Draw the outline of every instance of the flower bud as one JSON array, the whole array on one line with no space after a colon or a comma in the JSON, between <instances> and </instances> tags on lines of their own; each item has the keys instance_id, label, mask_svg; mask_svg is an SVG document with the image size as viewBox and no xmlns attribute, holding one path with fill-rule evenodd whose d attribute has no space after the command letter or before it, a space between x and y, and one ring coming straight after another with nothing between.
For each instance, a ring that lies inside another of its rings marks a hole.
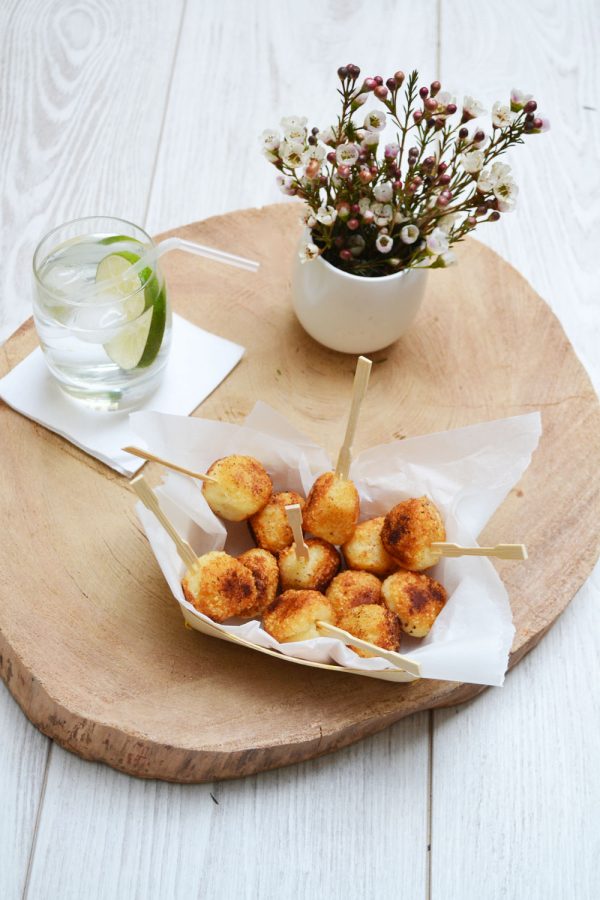
<instances>
[{"instance_id":1,"label":"flower bud","mask_svg":"<svg viewBox=\"0 0 600 900\"><path fill-rule=\"evenodd\" d=\"M334 245L339 249L343 248L344 244L344 240L343 237L339 236L334 239Z\"/></svg>"},{"instance_id":2,"label":"flower bud","mask_svg":"<svg viewBox=\"0 0 600 900\"><path fill-rule=\"evenodd\" d=\"M441 88L441 83L437 80L436 80L431 83L430 88L432 98L433 97L435 97L440 90Z\"/></svg>"},{"instance_id":3,"label":"flower bud","mask_svg":"<svg viewBox=\"0 0 600 900\"><path fill-rule=\"evenodd\" d=\"M398 179L393 181L393 187L395 191L400 191L402 187L402 181Z\"/></svg>"},{"instance_id":4,"label":"flower bud","mask_svg":"<svg viewBox=\"0 0 600 900\"><path fill-rule=\"evenodd\" d=\"M457 107L455 103L451 103L446 106L446 111L449 115L453 115L457 111Z\"/></svg>"},{"instance_id":5,"label":"flower bud","mask_svg":"<svg viewBox=\"0 0 600 900\"><path fill-rule=\"evenodd\" d=\"M485 139L485 133L481 130L479 130L475 132L473 139L474 143L480 143L484 141Z\"/></svg>"},{"instance_id":6,"label":"flower bud","mask_svg":"<svg viewBox=\"0 0 600 900\"><path fill-rule=\"evenodd\" d=\"M317 140L315 136L311 134L308 138L307 141L309 145L314 146L317 144Z\"/></svg>"},{"instance_id":7,"label":"flower bud","mask_svg":"<svg viewBox=\"0 0 600 900\"><path fill-rule=\"evenodd\" d=\"M354 218L349 218L346 224L349 229L353 231L357 230L360 226L360 221L356 218L352 217Z\"/></svg>"},{"instance_id":8,"label":"flower bud","mask_svg":"<svg viewBox=\"0 0 600 900\"><path fill-rule=\"evenodd\" d=\"M443 193L438 196L437 201L437 206L442 207L442 208L447 206L450 201L450 199Z\"/></svg>"},{"instance_id":9,"label":"flower bud","mask_svg":"<svg viewBox=\"0 0 600 900\"><path fill-rule=\"evenodd\" d=\"M459 130L458 135L461 140L465 140L468 136L468 129L464 127Z\"/></svg>"},{"instance_id":10,"label":"flower bud","mask_svg":"<svg viewBox=\"0 0 600 900\"><path fill-rule=\"evenodd\" d=\"M351 175L351 170L349 166L345 165L340 165L337 170L338 174L341 179L346 179Z\"/></svg>"},{"instance_id":11,"label":"flower bud","mask_svg":"<svg viewBox=\"0 0 600 900\"><path fill-rule=\"evenodd\" d=\"M398 87L399 87L403 84L405 77L405 75L403 71L399 70L394 73L394 79Z\"/></svg>"},{"instance_id":12,"label":"flower bud","mask_svg":"<svg viewBox=\"0 0 600 900\"><path fill-rule=\"evenodd\" d=\"M342 249L339 254L340 258L346 261L348 261L352 259L352 254L350 250L346 249Z\"/></svg>"},{"instance_id":13,"label":"flower bud","mask_svg":"<svg viewBox=\"0 0 600 900\"><path fill-rule=\"evenodd\" d=\"M468 216L466 222L467 220L468 226L472 228L476 226L477 222L476 218L473 216Z\"/></svg>"},{"instance_id":14,"label":"flower bud","mask_svg":"<svg viewBox=\"0 0 600 900\"><path fill-rule=\"evenodd\" d=\"M374 80L378 86L384 85L383 84L383 79L380 75L376 75L375 77L374 75Z\"/></svg>"},{"instance_id":15,"label":"flower bud","mask_svg":"<svg viewBox=\"0 0 600 900\"><path fill-rule=\"evenodd\" d=\"M385 100L388 95L388 89L383 85L377 85L374 91L375 96L376 96L381 100Z\"/></svg>"},{"instance_id":16,"label":"flower bud","mask_svg":"<svg viewBox=\"0 0 600 900\"><path fill-rule=\"evenodd\" d=\"M367 77L364 82L364 88L368 91L372 91L377 85L377 83L374 78L370 77Z\"/></svg>"},{"instance_id":17,"label":"flower bud","mask_svg":"<svg viewBox=\"0 0 600 900\"><path fill-rule=\"evenodd\" d=\"M429 93L429 89L425 86L424 86L420 88L419 93L422 99L426 99L428 97Z\"/></svg>"},{"instance_id":18,"label":"flower bud","mask_svg":"<svg viewBox=\"0 0 600 900\"><path fill-rule=\"evenodd\" d=\"M445 185L449 184L451 180L451 176L449 174L443 173L445 174L440 175L438 179L438 183L441 185Z\"/></svg>"},{"instance_id":19,"label":"flower bud","mask_svg":"<svg viewBox=\"0 0 600 900\"><path fill-rule=\"evenodd\" d=\"M420 122L423 117L423 112L419 110L415 110L413 114L413 119L416 124Z\"/></svg>"},{"instance_id":20,"label":"flower bud","mask_svg":"<svg viewBox=\"0 0 600 900\"><path fill-rule=\"evenodd\" d=\"M318 135L319 131L319 128L315 126L311 130L311 134L314 136Z\"/></svg>"},{"instance_id":21,"label":"flower bud","mask_svg":"<svg viewBox=\"0 0 600 900\"><path fill-rule=\"evenodd\" d=\"M432 156L428 156L422 161L421 166L425 171L432 171L435 166L436 162L436 158Z\"/></svg>"},{"instance_id":22,"label":"flower bud","mask_svg":"<svg viewBox=\"0 0 600 900\"><path fill-rule=\"evenodd\" d=\"M534 129L538 130L542 128L543 122L541 118L535 118L533 122Z\"/></svg>"},{"instance_id":23,"label":"flower bud","mask_svg":"<svg viewBox=\"0 0 600 900\"><path fill-rule=\"evenodd\" d=\"M327 153L326 157L327 161L331 163L335 163L336 161L336 153L333 151L331 151Z\"/></svg>"},{"instance_id":24,"label":"flower bud","mask_svg":"<svg viewBox=\"0 0 600 900\"><path fill-rule=\"evenodd\" d=\"M534 113L537 109L537 105L536 101L532 99L527 102L524 107L524 111L527 113Z\"/></svg>"},{"instance_id":25,"label":"flower bud","mask_svg":"<svg viewBox=\"0 0 600 900\"><path fill-rule=\"evenodd\" d=\"M360 68L354 64L347 64L346 68L350 77L355 80L359 77L360 73Z\"/></svg>"},{"instance_id":26,"label":"flower bud","mask_svg":"<svg viewBox=\"0 0 600 900\"><path fill-rule=\"evenodd\" d=\"M337 212L340 219L346 219L350 216L351 207L347 201L341 201L336 205Z\"/></svg>"},{"instance_id":27,"label":"flower bud","mask_svg":"<svg viewBox=\"0 0 600 900\"><path fill-rule=\"evenodd\" d=\"M435 130L438 131L443 129L445 124L445 120L444 119L440 117L435 119L434 124Z\"/></svg>"},{"instance_id":28,"label":"flower bud","mask_svg":"<svg viewBox=\"0 0 600 900\"><path fill-rule=\"evenodd\" d=\"M497 211L492 211L489 216L488 215L487 221L492 221L490 222L498 221L500 217L500 213Z\"/></svg>"},{"instance_id":29,"label":"flower bud","mask_svg":"<svg viewBox=\"0 0 600 900\"><path fill-rule=\"evenodd\" d=\"M487 211L487 207L485 205L481 205L477 207L475 211L475 215L480 217L481 216L485 215Z\"/></svg>"},{"instance_id":30,"label":"flower bud","mask_svg":"<svg viewBox=\"0 0 600 900\"><path fill-rule=\"evenodd\" d=\"M338 76L342 81L346 79L348 76L348 70L346 66L342 66L338 68L337 72Z\"/></svg>"},{"instance_id":31,"label":"flower bud","mask_svg":"<svg viewBox=\"0 0 600 900\"><path fill-rule=\"evenodd\" d=\"M391 77L387 79L385 83L387 87L390 91L395 91L397 86L396 86L395 78Z\"/></svg>"},{"instance_id":32,"label":"flower bud","mask_svg":"<svg viewBox=\"0 0 600 900\"><path fill-rule=\"evenodd\" d=\"M442 174L447 170L448 166L449 165L445 162L443 161L439 163L437 171L438 171L438 174Z\"/></svg>"},{"instance_id":33,"label":"flower bud","mask_svg":"<svg viewBox=\"0 0 600 900\"><path fill-rule=\"evenodd\" d=\"M427 111L432 112L437 109L437 101L431 98L427 98L424 102L424 106Z\"/></svg>"},{"instance_id":34,"label":"flower bud","mask_svg":"<svg viewBox=\"0 0 600 900\"><path fill-rule=\"evenodd\" d=\"M373 176L368 168L364 167L365 168L361 168L358 174L359 179L363 185L367 185L371 181Z\"/></svg>"}]
</instances>

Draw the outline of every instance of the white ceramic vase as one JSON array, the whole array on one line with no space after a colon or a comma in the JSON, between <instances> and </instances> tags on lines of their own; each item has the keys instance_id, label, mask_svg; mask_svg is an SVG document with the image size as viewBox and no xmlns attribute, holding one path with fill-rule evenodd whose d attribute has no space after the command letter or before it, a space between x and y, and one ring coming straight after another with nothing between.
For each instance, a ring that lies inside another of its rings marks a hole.
<instances>
[{"instance_id":1,"label":"white ceramic vase","mask_svg":"<svg viewBox=\"0 0 600 900\"><path fill-rule=\"evenodd\" d=\"M406 332L415 319L423 299L427 272L423 269L412 269L379 277L364 277L350 274L333 266L321 257L302 263L296 252L292 278L292 296L294 310L302 326L315 340L329 348L342 352L356 354L373 352L390 345Z\"/></svg>"}]
</instances>

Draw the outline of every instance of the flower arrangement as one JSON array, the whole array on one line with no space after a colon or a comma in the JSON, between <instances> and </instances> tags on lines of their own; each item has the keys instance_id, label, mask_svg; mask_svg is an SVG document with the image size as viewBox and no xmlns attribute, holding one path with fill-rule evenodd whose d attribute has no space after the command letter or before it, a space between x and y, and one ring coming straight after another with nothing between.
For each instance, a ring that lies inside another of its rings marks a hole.
<instances>
[{"instance_id":1,"label":"flower arrangement","mask_svg":"<svg viewBox=\"0 0 600 900\"><path fill-rule=\"evenodd\" d=\"M419 89L416 69L408 77L400 70L384 82L381 76L368 77L359 84L360 69L352 63L339 68L341 111L336 124L322 131L315 127L308 131L306 117L289 116L281 120L283 135L275 128L264 131L261 138L264 155L279 171L278 181L283 193L304 199L308 206L302 219L310 234L300 253L303 262L321 255L336 267L359 276L382 276L413 267L446 267L456 260L450 248L482 222L493 222L515 207L518 191L509 166L497 160L511 145L523 143L523 136L547 131L549 124L537 114L537 103L531 96L513 89L509 104L493 103L490 128L486 131L477 121L486 112L479 102L467 96L460 108L437 80ZM354 117L372 95L384 108L370 110L358 125ZM383 131L389 123L396 127L395 139L378 152Z\"/></svg>"}]
</instances>

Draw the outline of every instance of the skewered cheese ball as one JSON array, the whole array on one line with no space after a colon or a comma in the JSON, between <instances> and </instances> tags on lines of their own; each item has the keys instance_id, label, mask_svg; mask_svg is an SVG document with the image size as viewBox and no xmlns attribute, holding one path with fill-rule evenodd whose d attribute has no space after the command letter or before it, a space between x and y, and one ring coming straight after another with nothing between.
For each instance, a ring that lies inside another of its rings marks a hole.
<instances>
[{"instance_id":1,"label":"skewered cheese ball","mask_svg":"<svg viewBox=\"0 0 600 900\"><path fill-rule=\"evenodd\" d=\"M257 601L257 591L252 573L240 562L224 552L214 551L201 556L187 571L182 581L182 585L185 597L196 609L218 622L222 622L241 613Z\"/></svg>"},{"instance_id":2,"label":"skewered cheese ball","mask_svg":"<svg viewBox=\"0 0 600 900\"><path fill-rule=\"evenodd\" d=\"M387 650L399 650L401 632L398 617L384 606L375 604L367 604L358 606L345 612L338 620L338 626L359 639L372 643ZM351 647L359 656L367 658L378 654L356 647Z\"/></svg>"},{"instance_id":3,"label":"skewered cheese ball","mask_svg":"<svg viewBox=\"0 0 600 900\"><path fill-rule=\"evenodd\" d=\"M447 600L447 592L441 584L425 574L413 572L401 569L387 578L382 584L382 593L385 604L399 617L403 631L414 637L423 637L428 634L435 620L443 608Z\"/></svg>"},{"instance_id":4,"label":"skewered cheese ball","mask_svg":"<svg viewBox=\"0 0 600 900\"><path fill-rule=\"evenodd\" d=\"M333 624L335 620L335 614L330 603L324 595L315 590L287 590L265 611L263 618L263 628L277 640L282 643L308 640L321 636L315 623L320 620Z\"/></svg>"},{"instance_id":5,"label":"skewered cheese ball","mask_svg":"<svg viewBox=\"0 0 600 900\"><path fill-rule=\"evenodd\" d=\"M256 602L239 614L250 618L259 615L276 598L279 579L279 571L277 561L273 554L264 549L253 548L238 556L238 561L248 568L253 576L256 589Z\"/></svg>"},{"instance_id":6,"label":"skewered cheese ball","mask_svg":"<svg viewBox=\"0 0 600 900\"><path fill-rule=\"evenodd\" d=\"M257 513L250 517L249 524L254 537L259 547L275 553L291 545L293 541L293 534L288 522L285 505L298 504L302 509L305 501L300 495L292 491L285 491L273 494L267 504Z\"/></svg>"},{"instance_id":7,"label":"skewered cheese ball","mask_svg":"<svg viewBox=\"0 0 600 900\"><path fill-rule=\"evenodd\" d=\"M431 549L431 542L445 541L446 537L445 529L439 512L427 496L403 501L392 508L385 518L381 533L382 542L385 548L399 563L402 567L415 571L420 571L434 565L439 561L440 555Z\"/></svg>"},{"instance_id":8,"label":"skewered cheese ball","mask_svg":"<svg viewBox=\"0 0 600 900\"><path fill-rule=\"evenodd\" d=\"M349 568L370 572L376 575L387 576L397 569L398 565L385 549L381 539L381 533L384 522L384 516L367 520L357 525L353 535L342 547L344 557Z\"/></svg>"},{"instance_id":9,"label":"skewered cheese ball","mask_svg":"<svg viewBox=\"0 0 600 900\"><path fill-rule=\"evenodd\" d=\"M295 543L281 551L278 558L282 589L285 591L289 589L324 591L341 566L338 553L332 545L323 540L316 538L306 540L309 553L308 560L296 556Z\"/></svg>"},{"instance_id":10,"label":"skewered cheese ball","mask_svg":"<svg viewBox=\"0 0 600 900\"><path fill-rule=\"evenodd\" d=\"M202 489L205 499L214 513L229 521L241 521L250 517L265 506L272 494L272 482L267 472L259 461L249 456L232 455L217 460L207 469L207 474L215 478L217 482L204 482Z\"/></svg>"},{"instance_id":11,"label":"skewered cheese ball","mask_svg":"<svg viewBox=\"0 0 600 900\"><path fill-rule=\"evenodd\" d=\"M359 496L353 481L338 478L334 472L327 472L317 478L308 495L303 513L303 525L305 530L333 544L341 545L348 541L354 532L359 517Z\"/></svg>"},{"instance_id":12,"label":"skewered cheese ball","mask_svg":"<svg viewBox=\"0 0 600 900\"><path fill-rule=\"evenodd\" d=\"M327 589L326 594L332 605L337 616L341 616L353 608L365 604L382 604L381 583L377 577L367 572L347 570L337 575L332 581Z\"/></svg>"}]
</instances>

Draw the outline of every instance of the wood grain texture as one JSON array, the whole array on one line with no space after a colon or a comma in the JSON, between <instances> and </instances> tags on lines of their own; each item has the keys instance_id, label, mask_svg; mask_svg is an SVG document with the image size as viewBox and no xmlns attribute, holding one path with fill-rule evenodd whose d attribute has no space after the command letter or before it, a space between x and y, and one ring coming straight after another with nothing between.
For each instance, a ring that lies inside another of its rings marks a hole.
<instances>
[{"instance_id":1,"label":"wood grain texture","mask_svg":"<svg viewBox=\"0 0 600 900\"><path fill-rule=\"evenodd\" d=\"M0 295L7 300L0 305L0 340L6 338L31 312L31 261L37 241L52 227L78 216L104 214L124 217L143 224L161 130L182 9L182 0L154 3L137 0L122 4L106 0L88 0L75 4L59 0L7 0L0 5L0 56L3 76L0 80L0 189L1 204L0 241Z\"/></svg>"},{"instance_id":2,"label":"wood grain texture","mask_svg":"<svg viewBox=\"0 0 600 900\"><path fill-rule=\"evenodd\" d=\"M30 897L59 897L63 900L105 900L158 900L162 898L239 898L243 900L286 898L343 897L375 900L393 885L402 885L402 897L424 897L426 874L428 747L427 713L399 723L367 744L346 749L334 756L236 782L181 786L133 780L101 766L87 764L55 747L30 883ZM390 805L407 821L400 841L397 827L388 827Z\"/></svg>"},{"instance_id":3,"label":"wood grain texture","mask_svg":"<svg viewBox=\"0 0 600 900\"><path fill-rule=\"evenodd\" d=\"M4 671L12 663L11 691L38 726L71 750L141 776L187 781L240 776L322 754L370 734L417 710L461 701L480 692L480 687L422 680L405 687L310 670L186 632L134 516L132 497L125 481L67 443L1 406L4 470L0 475L0 495L7 514L22 522L2 548L6 587L20 581L21 595L5 589L0 619ZM492 544L516 528L526 535L531 557L527 566L497 562L512 599L517 634L513 648L513 664L538 641L585 579L597 557L600 495L591 448L600 435L600 411L593 390L556 319L521 277L492 252L471 240L461 252L461 265L430 277L424 310L410 335L376 357L356 450L399 434L427 433L540 408L543 412L544 434L531 466L485 530L482 541ZM319 347L297 325L289 304L289 261L298 236L297 210L284 204L219 217L177 230L182 237L217 246L230 234L242 253L263 263L254 277L179 254L165 260L167 283L176 309L208 329L247 346L248 354L223 386L201 406L203 416L238 422L261 397L333 452L338 446L355 360ZM39 565L23 572L18 549L51 518ZM3 348L7 368L33 343L30 325ZM543 373L548 353L558 362L560 375ZM50 595L43 609L33 600L49 589L47 573L51 573ZM81 531L93 507L94 529ZM469 348L457 361L453 346ZM27 467L17 448L27 446ZM61 651L48 653L49 640Z\"/></svg>"},{"instance_id":4,"label":"wood grain texture","mask_svg":"<svg viewBox=\"0 0 600 900\"><path fill-rule=\"evenodd\" d=\"M10 900L22 896L37 818L41 804L43 783L49 747L49 742L24 717L15 702L2 685L0 685L0 796L2 804L2 812L0 816L0 897Z\"/></svg>"}]
</instances>

